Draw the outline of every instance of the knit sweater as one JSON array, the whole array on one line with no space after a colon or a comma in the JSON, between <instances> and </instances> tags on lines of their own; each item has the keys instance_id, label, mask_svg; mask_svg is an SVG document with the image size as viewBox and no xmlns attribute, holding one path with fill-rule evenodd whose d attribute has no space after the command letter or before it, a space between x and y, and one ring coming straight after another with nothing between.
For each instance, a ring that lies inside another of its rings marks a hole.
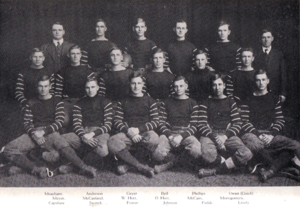
<instances>
[{"instance_id":1,"label":"knit sweater","mask_svg":"<svg viewBox=\"0 0 300 208\"><path fill-rule=\"evenodd\" d=\"M136 68L145 68L145 66L151 64L150 60L151 56L151 53L154 48L156 48L156 44L152 41L148 39L143 40L139 40L135 39L128 43L129 44L125 47L125 51L131 55L133 67Z\"/></svg>"},{"instance_id":2,"label":"knit sweater","mask_svg":"<svg viewBox=\"0 0 300 208\"><path fill-rule=\"evenodd\" d=\"M217 99L209 98L201 103L199 109L199 123L198 130L202 136L211 137L212 135L212 130L221 130L226 131L225 133L228 138L232 136L238 135L241 129L241 120L236 103L232 98L227 97L223 99Z\"/></svg>"},{"instance_id":3,"label":"knit sweater","mask_svg":"<svg viewBox=\"0 0 300 208\"><path fill-rule=\"evenodd\" d=\"M148 96L144 95L143 97L136 97L130 96L117 104L115 119L114 124L116 128L119 132L127 133L129 127L133 127L138 128L140 133L147 131L154 130L158 127L159 122L159 118L158 109L156 103L154 99Z\"/></svg>"},{"instance_id":4,"label":"knit sweater","mask_svg":"<svg viewBox=\"0 0 300 208\"><path fill-rule=\"evenodd\" d=\"M168 138L172 133L171 134L172 127L187 127L183 133L180 134L184 138L194 135L196 133L197 129L198 118L199 108L196 101L190 98L186 99L177 99L173 97L168 97L163 103L161 107L162 109L163 115L159 125L160 133L166 135Z\"/></svg>"},{"instance_id":5,"label":"knit sweater","mask_svg":"<svg viewBox=\"0 0 300 208\"><path fill-rule=\"evenodd\" d=\"M26 104L28 99L30 99L34 98L38 96L37 89L37 85L38 81L42 76L46 76L50 77L50 81L54 84L54 74L51 70L47 68L35 69L30 67L21 71L18 75L15 90L15 97L21 105L23 108ZM53 90L52 89L49 93L54 94Z\"/></svg>"},{"instance_id":6,"label":"knit sweater","mask_svg":"<svg viewBox=\"0 0 300 208\"><path fill-rule=\"evenodd\" d=\"M84 96L85 96L85 83L88 77L94 76L92 70L87 67L88 66L84 66L78 65L80 66L70 66L65 68L57 73L56 77L55 92L55 96L60 98L64 97L73 98L80 98Z\"/></svg>"},{"instance_id":7,"label":"knit sweater","mask_svg":"<svg viewBox=\"0 0 300 208\"><path fill-rule=\"evenodd\" d=\"M99 127L101 128L94 131L96 136L102 134L107 133L111 130L113 117L113 110L112 103L106 98L97 95L94 97L85 97L75 103L73 107L73 122L74 132L80 137L87 133L83 127Z\"/></svg>"},{"instance_id":8,"label":"knit sweater","mask_svg":"<svg viewBox=\"0 0 300 208\"><path fill-rule=\"evenodd\" d=\"M251 95L241 106L241 112L243 124L243 129L246 133L249 132L256 133L256 130L270 130L274 136L275 135L278 134L284 126L285 121L284 118L283 113L281 109L281 102L279 101L277 95L276 97L270 93L261 96L257 96Z\"/></svg>"},{"instance_id":9,"label":"knit sweater","mask_svg":"<svg viewBox=\"0 0 300 208\"><path fill-rule=\"evenodd\" d=\"M168 47L168 52L169 62L170 68L173 74L178 75L183 75L192 67L193 59L193 54L196 50L196 48L193 44L188 41L184 40L185 41L177 41L173 43L171 43Z\"/></svg>"},{"instance_id":10,"label":"knit sweater","mask_svg":"<svg viewBox=\"0 0 300 208\"><path fill-rule=\"evenodd\" d=\"M24 116L24 127L28 134L30 135L34 132L37 127L45 127L44 131L46 135L55 132L53 131L57 131L62 127L65 117L64 106L63 102L60 102L60 99L54 97L50 97L52 98L46 100L42 100L37 98L34 98L28 101L29 102L25 105Z\"/></svg>"}]
</instances>

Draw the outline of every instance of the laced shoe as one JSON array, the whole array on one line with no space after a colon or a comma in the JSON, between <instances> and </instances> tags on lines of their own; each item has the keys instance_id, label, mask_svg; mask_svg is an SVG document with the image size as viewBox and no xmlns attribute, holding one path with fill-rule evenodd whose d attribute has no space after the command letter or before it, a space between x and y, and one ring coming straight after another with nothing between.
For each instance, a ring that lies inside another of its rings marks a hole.
<instances>
[{"instance_id":1,"label":"laced shoe","mask_svg":"<svg viewBox=\"0 0 300 208\"><path fill-rule=\"evenodd\" d=\"M128 166L130 165L124 164L120 165L118 165L117 168L117 172L119 175L123 175L127 173L130 167Z\"/></svg>"},{"instance_id":2,"label":"laced shoe","mask_svg":"<svg viewBox=\"0 0 300 208\"><path fill-rule=\"evenodd\" d=\"M79 174L84 175L85 175L91 178L95 178L97 175L96 169L90 166L85 165L80 169Z\"/></svg>"},{"instance_id":3,"label":"laced shoe","mask_svg":"<svg viewBox=\"0 0 300 208\"><path fill-rule=\"evenodd\" d=\"M267 170L263 168L262 168L259 173L260 179L262 182L266 182L267 180L271 178L275 175L274 171L270 169L268 170Z\"/></svg>"},{"instance_id":4,"label":"laced shoe","mask_svg":"<svg viewBox=\"0 0 300 208\"><path fill-rule=\"evenodd\" d=\"M8 170L8 175L11 176L24 173L27 172L21 168L20 168L16 166L11 166Z\"/></svg>"},{"instance_id":5,"label":"laced shoe","mask_svg":"<svg viewBox=\"0 0 300 208\"><path fill-rule=\"evenodd\" d=\"M203 168L199 170L198 176L201 178L211 176L216 176L217 172L215 168L211 169L205 169Z\"/></svg>"},{"instance_id":6,"label":"laced shoe","mask_svg":"<svg viewBox=\"0 0 300 208\"><path fill-rule=\"evenodd\" d=\"M38 167L36 165L32 171L32 174L35 175L39 176L39 178L43 179L47 177L48 176L47 172L47 168L45 167Z\"/></svg>"},{"instance_id":7,"label":"laced shoe","mask_svg":"<svg viewBox=\"0 0 300 208\"><path fill-rule=\"evenodd\" d=\"M141 164L137 167L138 171L139 171L148 177L151 178L155 175L154 170L154 169L149 167L148 165L143 165Z\"/></svg>"},{"instance_id":8,"label":"laced shoe","mask_svg":"<svg viewBox=\"0 0 300 208\"><path fill-rule=\"evenodd\" d=\"M65 174L72 173L74 170L74 166L72 165L61 165L58 169L58 170L60 174Z\"/></svg>"},{"instance_id":9,"label":"laced shoe","mask_svg":"<svg viewBox=\"0 0 300 208\"><path fill-rule=\"evenodd\" d=\"M157 174L165 171L173 167L174 166L174 162L170 162L163 164L159 165L155 165L154 168L155 173Z\"/></svg>"}]
</instances>

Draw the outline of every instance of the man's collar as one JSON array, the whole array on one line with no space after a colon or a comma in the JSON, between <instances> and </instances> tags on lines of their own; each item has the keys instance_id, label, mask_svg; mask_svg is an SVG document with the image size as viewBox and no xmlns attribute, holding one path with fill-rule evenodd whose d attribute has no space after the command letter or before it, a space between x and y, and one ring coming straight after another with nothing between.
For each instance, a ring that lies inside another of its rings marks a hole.
<instances>
[{"instance_id":1,"label":"man's collar","mask_svg":"<svg viewBox=\"0 0 300 208\"><path fill-rule=\"evenodd\" d=\"M59 44L62 45L64 41L64 39L58 40L54 40L53 38L53 44L54 42L55 46L57 46L57 42L61 43Z\"/></svg>"},{"instance_id":2,"label":"man's collar","mask_svg":"<svg viewBox=\"0 0 300 208\"><path fill-rule=\"evenodd\" d=\"M272 48L272 46L268 47L269 48L262 46L262 49L264 53L266 49L268 49L267 53L269 54Z\"/></svg>"}]
</instances>

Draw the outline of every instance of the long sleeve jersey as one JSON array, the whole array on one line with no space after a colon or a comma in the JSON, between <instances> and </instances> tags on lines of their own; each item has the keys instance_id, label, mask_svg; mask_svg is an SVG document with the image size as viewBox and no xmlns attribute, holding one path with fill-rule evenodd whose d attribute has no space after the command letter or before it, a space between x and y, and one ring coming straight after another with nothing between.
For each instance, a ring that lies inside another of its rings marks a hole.
<instances>
[{"instance_id":1,"label":"long sleeve jersey","mask_svg":"<svg viewBox=\"0 0 300 208\"><path fill-rule=\"evenodd\" d=\"M247 132L255 133L257 129L258 130L270 130L274 136L277 134L283 129L285 121L281 107L281 102L277 99L279 98L274 96L270 93L260 96L255 96L253 95L246 100L241 106L241 113L243 124L243 131Z\"/></svg>"},{"instance_id":2,"label":"long sleeve jersey","mask_svg":"<svg viewBox=\"0 0 300 208\"><path fill-rule=\"evenodd\" d=\"M148 96L144 95L143 97L136 97L130 96L122 101L118 102L116 112L114 124L116 128L119 132L127 133L129 127L133 127L138 128L140 133L152 130L156 130L159 124L159 118L158 109L156 103L154 99Z\"/></svg>"},{"instance_id":3,"label":"long sleeve jersey","mask_svg":"<svg viewBox=\"0 0 300 208\"><path fill-rule=\"evenodd\" d=\"M131 55L132 59L133 67L136 68L145 68L145 66L151 64L150 62L151 54L152 50L157 47L155 43L151 40L147 39L143 40L139 40L135 39L133 41L129 42L125 49L126 52Z\"/></svg>"},{"instance_id":4,"label":"long sleeve jersey","mask_svg":"<svg viewBox=\"0 0 300 208\"><path fill-rule=\"evenodd\" d=\"M210 137L212 133L212 130L224 130L227 137L229 137L238 135L241 129L241 119L236 103L232 98L227 97L223 99L217 99L209 98L201 103L199 107L199 121L198 130L202 136Z\"/></svg>"},{"instance_id":5,"label":"long sleeve jersey","mask_svg":"<svg viewBox=\"0 0 300 208\"><path fill-rule=\"evenodd\" d=\"M36 69L30 67L30 68L25 69L18 74L17 79L15 90L15 97L18 101L22 107L24 107L29 99L32 99L38 96L37 89L37 85L38 81L42 76L46 76L50 77L51 84L52 83L54 83L54 75L53 71L48 68ZM52 89L50 92L52 95L54 92Z\"/></svg>"},{"instance_id":6,"label":"long sleeve jersey","mask_svg":"<svg viewBox=\"0 0 300 208\"><path fill-rule=\"evenodd\" d=\"M24 127L28 134L30 135L34 132L37 127L45 127L44 130L46 135L54 132L55 131L59 131L60 127L61 129L65 118L64 106L63 102L60 101L60 99L53 97L49 98L51 99L43 100L36 98L29 100L25 107L24 114Z\"/></svg>"},{"instance_id":7,"label":"long sleeve jersey","mask_svg":"<svg viewBox=\"0 0 300 208\"><path fill-rule=\"evenodd\" d=\"M74 132L80 137L87 133L85 130L85 127L101 127L93 132L96 136L102 134L110 132L112 126L113 116L113 109L111 101L106 98L97 95L91 98L87 96L76 102L73 108L73 124Z\"/></svg>"},{"instance_id":8,"label":"long sleeve jersey","mask_svg":"<svg viewBox=\"0 0 300 208\"><path fill-rule=\"evenodd\" d=\"M80 66L70 66L65 68L57 73L56 77L55 90L55 96L57 97L64 98L68 97L69 98L81 98L86 95L85 94L85 83L88 77L90 77L94 75L93 71L86 66L78 65Z\"/></svg>"},{"instance_id":9,"label":"long sleeve jersey","mask_svg":"<svg viewBox=\"0 0 300 208\"><path fill-rule=\"evenodd\" d=\"M147 72L144 74L146 85L146 90L150 95L152 97L155 99L163 99L168 98L172 90L172 84L174 76L174 75L169 72L165 70L166 71L160 72Z\"/></svg>"},{"instance_id":10,"label":"long sleeve jersey","mask_svg":"<svg viewBox=\"0 0 300 208\"><path fill-rule=\"evenodd\" d=\"M125 70L119 71L106 71L100 76L99 81L99 89L98 94L106 97L113 101L118 101L128 97L128 96L130 92L130 86L129 77L132 72L133 72L130 68Z\"/></svg>"},{"instance_id":11,"label":"long sleeve jersey","mask_svg":"<svg viewBox=\"0 0 300 208\"><path fill-rule=\"evenodd\" d=\"M181 135L184 138L194 135L196 133L197 129L198 118L199 108L196 101L190 98L186 99L177 99L173 97L168 97L164 102L161 107L163 112L163 115L159 125L160 133L166 135L168 138L172 133L171 134L172 127L187 127Z\"/></svg>"},{"instance_id":12,"label":"long sleeve jersey","mask_svg":"<svg viewBox=\"0 0 300 208\"><path fill-rule=\"evenodd\" d=\"M235 43L229 42L217 42L206 48L205 49L208 54L208 61L209 61L208 65L215 69L216 71L226 73L226 75L230 71L241 65L240 54L240 52L241 48L237 45Z\"/></svg>"}]
</instances>

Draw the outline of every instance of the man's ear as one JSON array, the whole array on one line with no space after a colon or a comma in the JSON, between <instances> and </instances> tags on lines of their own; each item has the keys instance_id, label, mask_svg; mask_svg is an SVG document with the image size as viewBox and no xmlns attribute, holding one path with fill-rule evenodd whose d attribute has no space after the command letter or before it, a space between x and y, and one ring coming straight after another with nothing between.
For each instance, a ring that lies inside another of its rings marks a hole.
<instances>
[{"instance_id":1,"label":"man's ear","mask_svg":"<svg viewBox=\"0 0 300 208\"><path fill-rule=\"evenodd\" d=\"M135 31L135 27L133 25L132 29L134 33Z\"/></svg>"},{"instance_id":2,"label":"man's ear","mask_svg":"<svg viewBox=\"0 0 300 208\"><path fill-rule=\"evenodd\" d=\"M176 34L176 28L174 26L173 30Z\"/></svg>"},{"instance_id":3,"label":"man's ear","mask_svg":"<svg viewBox=\"0 0 300 208\"><path fill-rule=\"evenodd\" d=\"M231 33L231 30L228 30L228 37Z\"/></svg>"},{"instance_id":4,"label":"man's ear","mask_svg":"<svg viewBox=\"0 0 300 208\"><path fill-rule=\"evenodd\" d=\"M147 31L147 27L145 25L145 33Z\"/></svg>"}]
</instances>

